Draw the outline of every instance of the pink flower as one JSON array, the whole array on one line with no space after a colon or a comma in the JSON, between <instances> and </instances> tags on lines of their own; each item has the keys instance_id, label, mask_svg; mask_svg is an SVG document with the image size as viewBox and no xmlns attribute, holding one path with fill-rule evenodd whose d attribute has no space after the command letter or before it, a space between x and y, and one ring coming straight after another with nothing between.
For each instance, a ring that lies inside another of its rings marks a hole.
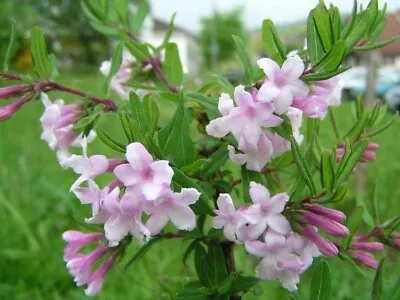
<instances>
[{"instance_id":1,"label":"pink flower","mask_svg":"<svg viewBox=\"0 0 400 300\"><path fill-rule=\"evenodd\" d=\"M82 155L72 155L68 160L66 164L73 169L75 173L81 175L70 188L70 192L78 187L79 187L82 183L94 178L99 175L104 173L108 170L109 164L108 159L103 155L94 155L90 157L87 156L87 141L86 137L84 137L81 144L82 146Z\"/></svg>"},{"instance_id":2,"label":"pink flower","mask_svg":"<svg viewBox=\"0 0 400 300\"><path fill-rule=\"evenodd\" d=\"M299 230L299 232L317 246L320 252L327 256L336 256L339 252L336 246L331 242L319 235L314 227L307 225L302 225Z\"/></svg>"},{"instance_id":3,"label":"pink flower","mask_svg":"<svg viewBox=\"0 0 400 300\"><path fill-rule=\"evenodd\" d=\"M20 85L16 85L4 87L0 88L0 99L7 99L20 95L25 92L29 90L30 90L31 86L26 84L18 84Z\"/></svg>"},{"instance_id":4,"label":"pink flower","mask_svg":"<svg viewBox=\"0 0 400 300\"><path fill-rule=\"evenodd\" d=\"M220 194L217 200L218 209L213 212L217 215L212 219L212 224L213 228L218 229L224 228L223 231L226 238L231 241L238 242L237 234L237 230L243 225L245 225L248 221L241 210L235 210L232 199L229 194Z\"/></svg>"},{"instance_id":5,"label":"pink flower","mask_svg":"<svg viewBox=\"0 0 400 300\"><path fill-rule=\"evenodd\" d=\"M257 63L260 68L264 70L265 73L268 77L261 87L257 96L258 100L262 102L270 102L274 103L276 114L282 114L288 110L293 101L294 97L305 97L309 91L309 87L300 78L304 71L305 67L303 62L299 56L292 56L287 59L281 69L276 62L268 58L261 58Z\"/></svg>"},{"instance_id":6,"label":"pink flower","mask_svg":"<svg viewBox=\"0 0 400 300\"><path fill-rule=\"evenodd\" d=\"M288 233L291 229L290 223L282 213L289 198L287 194L283 193L271 197L267 188L260 184L251 181L250 186L250 195L253 202L253 205L249 207L246 213L247 217L251 220L251 223L257 225L249 225L254 227L254 229L260 236L268 227L279 233L284 234Z\"/></svg>"},{"instance_id":7,"label":"pink flower","mask_svg":"<svg viewBox=\"0 0 400 300\"><path fill-rule=\"evenodd\" d=\"M117 209L108 210L109 216L104 226L105 235L111 247L117 246L121 240L129 234L136 238L139 242L143 242L144 236L150 236L150 231L141 223L142 214L146 205L148 204L139 187L135 186L129 186L117 205Z\"/></svg>"},{"instance_id":8,"label":"pink flower","mask_svg":"<svg viewBox=\"0 0 400 300\"><path fill-rule=\"evenodd\" d=\"M151 215L146 224L146 226L150 231L152 235L158 234L165 226L169 220L180 230L193 230L196 225L196 217L190 206L198 201L200 194L196 189L190 188L184 188L178 193L174 193L169 186L166 186L161 194L154 202L154 206L151 206L148 210L149 214Z\"/></svg>"},{"instance_id":9,"label":"pink flower","mask_svg":"<svg viewBox=\"0 0 400 300\"><path fill-rule=\"evenodd\" d=\"M358 250L351 250L349 251L354 260L359 264L373 269L377 269L379 264L374 255L366 251Z\"/></svg>"},{"instance_id":10,"label":"pink flower","mask_svg":"<svg viewBox=\"0 0 400 300\"><path fill-rule=\"evenodd\" d=\"M253 95L245 91L243 86L236 87L234 95L236 106L234 106L233 101L227 94L223 94L220 98L218 108L223 117L213 120L206 128L206 130L209 135L220 138L232 133L239 142L239 149L242 151L253 151L257 149L257 144L261 136L263 127L274 127L280 125L282 121L281 119L273 114L274 106L270 103L261 103L256 100L256 95Z\"/></svg>"},{"instance_id":11,"label":"pink flower","mask_svg":"<svg viewBox=\"0 0 400 300\"><path fill-rule=\"evenodd\" d=\"M308 95L304 97L295 97L293 102L291 106L301 110L307 116L311 118L317 118L322 119L325 117L328 107L328 105L320 95Z\"/></svg>"},{"instance_id":12,"label":"pink flower","mask_svg":"<svg viewBox=\"0 0 400 300\"><path fill-rule=\"evenodd\" d=\"M323 97L323 98L329 106L338 106L341 104L342 90L342 85L338 76L326 80L313 83L312 89L314 93Z\"/></svg>"},{"instance_id":13,"label":"pink flower","mask_svg":"<svg viewBox=\"0 0 400 300\"><path fill-rule=\"evenodd\" d=\"M315 214L326 217L337 222L342 222L346 220L346 215L342 212L338 210L327 208L320 205L314 204L305 204L304 207L309 211Z\"/></svg>"},{"instance_id":14,"label":"pink flower","mask_svg":"<svg viewBox=\"0 0 400 300\"><path fill-rule=\"evenodd\" d=\"M89 244L104 239L104 234L99 232L93 233L84 233L77 231L70 230L63 233L62 238L68 243L64 250L64 260L67 261L73 258L79 250L80 251L84 247Z\"/></svg>"},{"instance_id":15,"label":"pink flower","mask_svg":"<svg viewBox=\"0 0 400 300\"><path fill-rule=\"evenodd\" d=\"M169 164L169 162L165 160L158 161L154 161L151 155L147 151L143 145L139 143L132 143L127 146L126 155L129 164L124 164L117 166L114 170L116 177L128 187L134 185L140 185L147 200L155 200L160 196L162 189L165 184L170 185L173 175L173 171Z\"/></svg>"},{"instance_id":16,"label":"pink flower","mask_svg":"<svg viewBox=\"0 0 400 300\"><path fill-rule=\"evenodd\" d=\"M335 221L324 216L318 215L308 211L300 211L299 214L300 218L303 223L312 225L323 230L324 231L328 234L337 237L344 237L348 236L349 232L349 229L343 225L338 222Z\"/></svg>"},{"instance_id":17,"label":"pink flower","mask_svg":"<svg viewBox=\"0 0 400 300\"><path fill-rule=\"evenodd\" d=\"M362 155L360 159L361 164L362 163L365 163L369 161L372 161L376 160L376 152L379 147L379 144L373 143L369 143L366 149ZM337 159L337 161L341 161L346 151L345 147L343 144L339 144L336 151Z\"/></svg>"},{"instance_id":18,"label":"pink flower","mask_svg":"<svg viewBox=\"0 0 400 300\"><path fill-rule=\"evenodd\" d=\"M300 133L300 129L302 125L303 117L303 113L302 111L298 109L293 107L289 107L287 114L292 126L293 135L299 145L300 144L304 141L304 136Z\"/></svg>"}]
</instances>

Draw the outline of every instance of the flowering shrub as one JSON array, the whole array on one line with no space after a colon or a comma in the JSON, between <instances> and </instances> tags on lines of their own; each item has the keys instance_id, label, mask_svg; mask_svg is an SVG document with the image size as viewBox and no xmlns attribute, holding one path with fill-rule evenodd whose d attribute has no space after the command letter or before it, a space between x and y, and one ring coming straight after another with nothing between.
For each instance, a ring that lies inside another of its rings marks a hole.
<instances>
[{"instance_id":1,"label":"flowering shrub","mask_svg":"<svg viewBox=\"0 0 400 300\"><path fill-rule=\"evenodd\" d=\"M251 61L240 38L233 36L246 76L246 82L234 88L224 77L214 75L213 80L194 90L182 68L177 45L169 41L173 28L173 19L161 45L149 45L137 37L146 12L146 5L133 14L123 0L111 7L88 0L82 2L82 8L96 30L119 39L112 58L101 65L100 70L104 75L108 92L114 91L115 97L105 99L92 96L91 92L72 89L57 82L57 70L55 58L47 53L44 38L38 27L31 30L31 52L35 70L30 74L18 75L5 70L0 74L6 80L19 82L0 89L0 99L17 98L0 108L0 120L4 121L30 102L40 98L45 110L40 120L43 130L41 137L56 154L61 167L72 170L78 175L70 190L83 205L90 205L92 214L84 221L98 230L91 232L66 231L63 235L66 245L64 255L68 270L78 286L86 286L85 293L90 296L99 293L108 270L116 265L131 243L140 243L142 247L129 263L139 259L154 244L170 238L192 240L185 253L186 258L193 252L197 279L187 284L177 296L181 299L195 298L235 299L254 287L259 280L279 280L284 288L296 292L302 274L318 259L317 279L329 277L328 257L336 256L345 261L378 270L374 282L374 295L381 293L382 265L379 261L386 245L400 250L399 216L363 232L364 205L346 214L330 206L344 199L349 179L358 165L376 159L377 144L372 142L372 138L390 126L394 119L382 125L386 106L365 107L357 101L354 126L342 135L336 125L334 107L341 105L341 91L339 74L350 68L343 66L345 57L355 51L367 51L387 45L395 39L375 42L385 24L384 10L379 10L377 0L372 0L367 8L359 10L356 5L352 15L345 24L336 6L327 7L321 2L309 14L307 32L307 48L288 54L271 21L265 20L262 26L262 36L268 58L260 58L256 64ZM233 253L235 247L243 247L248 254L259 260L254 277L241 275L239 262L235 264ZM98 120L105 114L118 114L127 142L118 141L98 125ZM88 145L96 136L116 153L114 158L100 154L88 155ZM325 150L319 140L320 127L325 125L330 119L337 140ZM323 296L314 299L329 299L330 281L313 280L311 291ZM173 102L177 108L166 124L159 120L159 106L166 101ZM76 95L77 101L66 105L62 99L51 99L52 90ZM111 179L107 186L99 186L97 178L107 173ZM177 230L166 229L167 223L172 223Z\"/></svg>"}]
</instances>

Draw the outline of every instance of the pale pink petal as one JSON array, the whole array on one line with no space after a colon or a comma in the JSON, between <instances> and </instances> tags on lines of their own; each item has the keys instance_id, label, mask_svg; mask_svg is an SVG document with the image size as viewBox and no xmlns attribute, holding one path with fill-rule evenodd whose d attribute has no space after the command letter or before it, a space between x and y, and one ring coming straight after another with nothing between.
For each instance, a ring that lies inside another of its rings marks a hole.
<instances>
[{"instance_id":1,"label":"pale pink petal","mask_svg":"<svg viewBox=\"0 0 400 300\"><path fill-rule=\"evenodd\" d=\"M263 121L261 125L264 127L276 127L282 124L283 121L284 120L279 117L275 115L271 115L270 117L264 120Z\"/></svg>"},{"instance_id":2,"label":"pale pink petal","mask_svg":"<svg viewBox=\"0 0 400 300\"><path fill-rule=\"evenodd\" d=\"M159 160L161 161L156 161L152 163L150 167L153 172L153 182L157 184L170 184L173 176L173 170L170 166L168 161L166 160Z\"/></svg>"},{"instance_id":3,"label":"pale pink petal","mask_svg":"<svg viewBox=\"0 0 400 300\"><path fill-rule=\"evenodd\" d=\"M127 146L126 153L126 157L133 169L142 170L146 168L147 166L153 162L152 156L149 154L147 150L142 144L138 143L132 143Z\"/></svg>"},{"instance_id":4,"label":"pale pink petal","mask_svg":"<svg viewBox=\"0 0 400 300\"><path fill-rule=\"evenodd\" d=\"M273 60L269 58L262 58L257 61L257 65L261 68L268 77L269 79L273 80L275 76L276 72L280 71L280 68L278 64Z\"/></svg>"},{"instance_id":5,"label":"pale pink petal","mask_svg":"<svg viewBox=\"0 0 400 300\"><path fill-rule=\"evenodd\" d=\"M91 168L91 175L94 176L102 174L106 172L108 168L109 165L108 160L104 155L94 155L90 157L89 156L89 160Z\"/></svg>"},{"instance_id":6,"label":"pale pink petal","mask_svg":"<svg viewBox=\"0 0 400 300\"><path fill-rule=\"evenodd\" d=\"M236 242L237 241L236 234L235 235L236 227L232 224L230 223L226 225L223 230L224 234L224 235L228 240Z\"/></svg>"},{"instance_id":7,"label":"pale pink petal","mask_svg":"<svg viewBox=\"0 0 400 300\"><path fill-rule=\"evenodd\" d=\"M295 57L291 57L289 58L283 63L282 68L282 72L287 80L294 80L300 78L304 71L305 67L303 62L300 57L296 56Z\"/></svg>"},{"instance_id":8,"label":"pale pink petal","mask_svg":"<svg viewBox=\"0 0 400 300\"><path fill-rule=\"evenodd\" d=\"M241 107L248 107L252 106L254 102L253 99L252 95L248 92L245 91L244 86L240 85L236 87L234 92L234 96L236 104Z\"/></svg>"},{"instance_id":9,"label":"pale pink petal","mask_svg":"<svg viewBox=\"0 0 400 300\"><path fill-rule=\"evenodd\" d=\"M114 169L114 173L116 176L125 186L129 186L137 183L138 179L138 177L136 173L129 164L122 164L118 166Z\"/></svg>"},{"instance_id":10,"label":"pale pink petal","mask_svg":"<svg viewBox=\"0 0 400 300\"><path fill-rule=\"evenodd\" d=\"M175 198L175 204L182 206L187 206L196 203L200 196L201 195L196 189L192 188L183 188L180 193L176 194Z\"/></svg>"},{"instance_id":11,"label":"pale pink petal","mask_svg":"<svg viewBox=\"0 0 400 300\"><path fill-rule=\"evenodd\" d=\"M232 110L234 107L234 103L233 101L228 94L224 93L223 93L219 99L218 108L221 115L225 116L229 114Z\"/></svg>"},{"instance_id":12,"label":"pale pink petal","mask_svg":"<svg viewBox=\"0 0 400 300\"><path fill-rule=\"evenodd\" d=\"M86 187L80 187L82 188L77 188L72 190L76 197L80 200L81 204L88 204L93 203L98 200L98 193L93 192L93 191Z\"/></svg>"},{"instance_id":13,"label":"pale pink petal","mask_svg":"<svg viewBox=\"0 0 400 300\"><path fill-rule=\"evenodd\" d=\"M104 227L105 235L110 244L110 246L114 246L118 245L121 240L128 234L129 230L129 222L132 222L119 217L115 217L113 218L109 218L104 225Z\"/></svg>"},{"instance_id":14,"label":"pale pink petal","mask_svg":"<svg viewBox=\"0 0 400 300\"><path fill-rule=\"evenodd\" d=\"M229 155L230 159L235 163L241 165L245 164L246 162L246 156L243 154L236 154L235 152L235 148L233 146L229 145L228 147Z\"/></svg>"},{"instance_id":15,"label":"pale pink petal","mask_svg":"<svg viewBox=\"0 0 400 300\"><path fill-rule=\"evenodd\" d=\"M250 184L250 188L249 192L253 203L259 203L263 205L269 203L270 195L270 194L267 188L264 186L255 182L251 182Z\"/></svg>"},{"instance_id":16,"label":"pale pink petal","mask_svg":"<svg viewBox=\"0 0 400 300\"><path fill-rule=\"evenodd\" d=\"M162 229L164 228L168 221L168 217L165 212L159 213L158 213L151 215L146 224L146 226L149 230L151 233L151 235L155 235L161 232Z\"/></svg>"},{"instance_id":17,"label":"pale pink petal","mask_svg":"<svg viewBox=\"0 0 400 300\"><path fill-rule=\"evenodd\" d=\"M279 96L280 92L280 88L277 87L271 80L267 79L261 86L257 95L257 100L261 102L270 102L274 100Z\"/></svg>"},{"instance_id":18,"label":"pale pink petal","mask_svg":"<svg viewBox=\"0 0 400 300\"><path fill-rule=\"evenodd\" d=\"M289 199L288 195L285 193L281 193L274 196L270 199L269 206L269 210L271 213L278 214L280 213L284 210L285 206Z\"/></svg>"},{"instance_id":19,"label":"pale pink petal","mask_svg":"<svg viewBox=\"0 0 400 300\"><path fill-rule=\"evenodd\" d=\"M293 101L293 95L291 91L287 88L283 88L285 89L282 89L279 95L276 99L274 103L275 105L275 112L280 115L288 110Z\"/></svg>"},{"instance_id":20,"label":"pale pink petal","mask_svg":"<svg viewBox=\"0 0 400 300\"><path fill-rule=\"evenodd\" d=\"M232 214L236 211L235 210L232 199L229 194L220 194L217 200L218 210L226 214Z\"/></svg>"},{"instance_id":21,"label":"pale pink petal","mask_svg":"<svg viewBox=\"0 0 400 300\"><path fill-rule=\"evenodd\" d=\"M268 248L266 244L262 242L258 241L249 241L251 242L246 242L245 245L246 251L251 254L258 257L263 257L267 255L268 255Z\"/></svg>"},{"instance_id":22,"label":"pale pink petal","mask_svg":"<svg viewBox=\"0 0 400 300\"><path fill-rule=\"evenodd\" d=\"M229 119L226 117L222 117L211 121L206 127L206 131L208 135L218 138L221 138L227 135L231 130L229 124L228 125Z\"/></svg>"},{"instance_id":23,"label":"pale pink petal","mask_svg":"<svg viewBox=\"0 0 400 300\"><path fill-rule=\"evenodd\" d=\"M291 229L290 223L289 222L286 218L286 217L280 214L276 215L268 215L266 218L267 223L269 227L279 233L284 234L288 233Z\"/></svg>"},{"instance_id":24,"label":"pale pink petal","mask_svg":"<svg viewBox=\"0 0 400 300\"><path fill-rule=\"evenodd\" d=\"M257 144L260 138L262 131L261 127L257 124L252 122L250 122L244 126L241 138L239 142L239 149L245 152L250 152L248 151L256 152L257 150Z\"/></svg>"},{"instance_id":25,"label":"pale pink petal","mask_svg":"<svg viewBox=\"0 0 400 300\"><path fill-rule=\"evenodd\" d=\"M227 223L228 222L227 218L223 216L218 216L213 217L212 222L212 227L216 229L220 229L224 227Z\"/></svg>"},{"instance_id":26,"label":"pale pink petal","mask_svg":"<svg viewBox=\"0 0 400 300\"><path fill-rule=\"evenodd\" d=\"M171 221L178 229L183 230L192 230L195 228L196 224L196 217L193 211L187 206L175 206L175 207L168 209L167 212L168 216Z\"/></svg>"},{"instance_id":27,"label":"pale pink petal","mask_svg":"<svg viewBox=\"0 0 400 300\"><path fill-rule=\"evenodd\" d=\"M146 182L142 184L142 188L144 196L145 196L146 200L151 201L155 200L161 193L162 189L162 185L149 182Z\"/></svg>"},{"instance_id":28,"label":"pale pink petal","mask_svg":"<svg viewBox=\"0 0 400 300\"><path fill-rule=\"evenodd\" d=\"M291 91L294 96L301 97L305 97L309 93L310 89L308 85L306 83L299 79L299 80L292 81L287 87Z\"/></svg>"},{"instance_id":29,"label":"pale pink petal","mask_svg":"<svg viewBox=\"0 0 400 300\"><path fill-rule=\"evenodd\" d=\"M264 240L269 250L274 250L285 247L286 245L286 237L281 234L272 230L268 230L265 235L264 238Z\"/></svg>"}]
</instances>

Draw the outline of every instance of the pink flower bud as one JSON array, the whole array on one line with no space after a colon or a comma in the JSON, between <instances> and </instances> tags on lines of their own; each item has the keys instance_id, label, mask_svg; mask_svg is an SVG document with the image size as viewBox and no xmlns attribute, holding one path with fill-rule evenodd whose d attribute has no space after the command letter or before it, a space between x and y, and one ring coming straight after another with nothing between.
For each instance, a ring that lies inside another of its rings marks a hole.
<instances>
[{"instance_id":1,"label":"pink flower bud","mask_svg":"<svg viewBox=\"0 0 400 300\"><path fill-rule=\"evenodd\" d=\"M369 143L366 149L367 150L376 150L380 147L379 144L375 143Z\"/></svg>"},{"instance_id":2,"label":"pink flower bud","mask_svg":"<svg viewBox=\"0 0 400 300\"><path fill-rule=\"evenodd\" d=\"M7 105L0 108L0 122L8 119L14 115L29 99L25 98L27 97L23 97Z\"/></svg>"},{"instance_id":3,"label":"pink flower bud","mask_svg":"<svg viewBox=\"0 0 400 300\"><path fill-rule=\"evenodd\" d=\"M121 164L126 163L126 161L118 158L111 158L113 159L108 159L108 168L106 172L111 173L112 173L117 166Z\"/></svg>"},{"instance_id":4,"label":"pink flower bud","mask_svg":"<svg viewBox=\"0 0 400 300\"><path fill-rule=\"evenodd\" d=\"M17 85L0 88L0 99L8 99L19 95L23 93L28 90L29 85L23 84L19 84L21 85Z\"/></svg>"},{"instance_id":5,"label":"pink flower bud","mask_svg":"<svg viewBox=\"0 0 400 300\"><path fill-rule=\"evenodd\" d=\"M360 161L365 162L372 161L376 160L376 153L372 151L365 151L362 155L360 159Z\"/></svg>"},{"instance_id":6,"label":"pink flower bud","mask_svg":"<svg viewBox=\"0 0 400 300\"><path fill-rule=\"evenodd\" d=\"M367 242L359 241L356 239L354 239L352 244L351 247L353 249L357 250L372 251L379 252L384 250L384 246L382 243L378 242Z\"/></svg>"},{"instance_id":7,"label":"pink flower bud","mask_svg":"<svg viewBox=\"0 0 400 300\"><path fill-rule=\"evenodd\" d=\"M331 242L327 240L318 234L312 226L303 225L300 229L300 233L310 240L313 243L317 246L320 252L327 256L336 256L339 252L336 246Z\"/></svg>"},{"instance_id":8,"label":"pink flower bud","mask_svg":"<svg viewBox=\"0 0 400 300\"><path fill-rule=\"evenodd\" d=\"M351 251L351 254L355 261L359 264L373 269L377 269L379 263L371 253L364 251L358 250L354 250L356 251Z\"/></svg>"},{"instance_id":9,"label":"pink flower bud","mask_svg":"<svg viewBox=\"0 0 400 300\"><path fill-rule=\"evenodd\" d=\"M349 232L348 228L341 224L337 222L330 219L325 218L308 211L301 211L300 215L305 223L310 224L319 228L331 235L337 237L343 237L348 236Z\"/></svg>"},{"instance_id":10,"label":"pink flower bud","mask_svg":"<svg viewBox=\"0 0 400 300\"><path fill-rule=\"evenodd\" d=\"M324 216L330 219L338 222L342 222L346 219L346 215L342 212L338 210L327 208L320 205L314 204L307 204L303 205L307 208L307 210L315 214L319 215Z\"/></svg>"}]
</instances>

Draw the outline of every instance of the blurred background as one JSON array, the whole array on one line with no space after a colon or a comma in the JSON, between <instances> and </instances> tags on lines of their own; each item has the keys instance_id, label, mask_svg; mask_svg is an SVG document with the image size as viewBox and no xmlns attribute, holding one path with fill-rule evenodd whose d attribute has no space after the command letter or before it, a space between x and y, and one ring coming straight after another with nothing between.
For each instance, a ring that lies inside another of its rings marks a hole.
<instances>
[{"instance_id":1,"label":"blurred background","mask_svg":"<svg viewBox=\"0 0 400 300\"><path fill-rule=\"evenodd\" d=\"M41 132L39 118L43 110L38 100L15 115L12 120L0 124L0 272L0 299L85 299L82 288L76 288L65 267L62 257L64 243L61 239L62 232L68 229L81 229L85 227L81 222L89 213L68 191L75 177L73 173L59 168L55 155L39 137ZM254 61L264 55L260 32L262 19L270 18L277 24L280 35L290 50L303 49L305 41L307 13L317 4L318 0L284 0L276 1L214 0L198 1L172 0L152 0L150 4L150 13L140 34L141 39L157 44L162 41L173 13L177 12L172 40L178 44L184 68L199 83L211 72L223 73L234 85L244 81L244 75L234 49L232 34L242 36ZM58 82L102 96L104 77L98 72L101 62L110 58L115 40L104 36L93 30L81 11L80 0L14 0L0 2L0 61L2 61L10 38L10 20L16 24L17 41L12 53L12 68L19 72L28 71L31 67L28 37L31 26L39 25L45 34L48 50L57 56L62 71ZM108 275L99 299L174 299L174 295L194 274L191 268L185 267L180 260L187 241L167 241L155 247L140 261L127 270L117 267ZM341 205L347 211L351 211L350 202L362 203L368 208L365 218L366 223L382 222L400 213L400 124L397 120L392 127L374 140L381 145L377 160L363 169L364 176L353 183L353 188ZM369 55L358 53L351 56L346 63L354 67L342 76L344 105L335 110L342 133L350 129L353 120L353 100L358 96L367 94L367 75L373 73L373 96L386 103L390 109L387 119L400 107L400 40ZM333 272L332 279L336 299L363 299L370 296L374 272L357 268L348 268L338 257L330 260ZM296 296L290 295L275 282L264 283L244 299L252 299L264 290L259 299L308 299L308 284L312 268L301 278L305 283ZM387 24L379 40L400 35L400 0L388 0ZM256 262L239 249L236 254L239 267L247 275L253 275ZM392 280L399 276L399 260L389 252L391 267L386 276ZM346 19L353 6L353 0L330 1L340 7ZM102 152L109 156L116 155L96 140L91 149L92 153ZM322 140L328 145L333 140L331 127L327 122ZM111 132L122 137L120 128L110 128ZM132 0L131 9L135 9L141 0ZM130 248L132 255L137 249L137 245ZM70 96L63 95L64 100L72 100ZM59 96L53 92L52 98ZM105 123L114 121L105 119Z\"/></svg>"}]
</instances>

